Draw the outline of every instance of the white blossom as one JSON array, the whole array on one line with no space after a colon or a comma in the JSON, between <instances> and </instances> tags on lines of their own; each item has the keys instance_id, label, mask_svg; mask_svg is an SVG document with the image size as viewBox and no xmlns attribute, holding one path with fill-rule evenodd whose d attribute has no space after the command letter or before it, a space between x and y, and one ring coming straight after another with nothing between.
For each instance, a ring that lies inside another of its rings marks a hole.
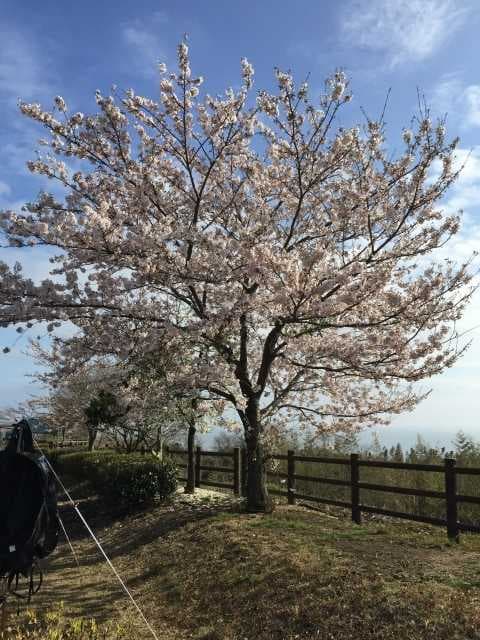
<instances>
[{"instance_id":1,"label":"white blossom","mask_svg":"<svg viewBox=\"0 0 480 640\"><path fill-rule=\"evenodd\" d=\"M67 110L66 104L64 100L61 96L57 95L54 100L55 104L59 110L59 111L64 112Z\"/></svg>"}]
</instances>

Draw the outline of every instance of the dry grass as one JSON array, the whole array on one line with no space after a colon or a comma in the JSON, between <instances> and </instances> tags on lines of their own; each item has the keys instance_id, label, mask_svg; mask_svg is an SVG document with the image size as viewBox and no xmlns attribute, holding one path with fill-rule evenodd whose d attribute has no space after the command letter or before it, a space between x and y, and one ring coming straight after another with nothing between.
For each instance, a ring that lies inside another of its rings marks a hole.
<instances>
[{"instance_id":1,"label":"dry grass","mask_svg":"<svg viewBox=\"0 0 480 640\"><path fill-rule=\"evenodd\" d=\"M480 639L480 536L463 535L461 545L447 545L444 530L402 522L371 521L359 527L345 518L295 507L279 506L273 515L264 516L228 511L228 499L205 491L201 500L185 498L135 515L106 510L95 498L82 501L82 508L117 566L162 639L245 640L342 639L350 636L359 639ZM96 549L73 518L73 513L65 507L65 519L82 566L77 569L64 543L50 561L45 586L34 603L44 608L61 599L72 615L94 616L101 621L132 617L132 609ZM139 624L136 639L150 637Z\"/></svg>"}]
</instances>

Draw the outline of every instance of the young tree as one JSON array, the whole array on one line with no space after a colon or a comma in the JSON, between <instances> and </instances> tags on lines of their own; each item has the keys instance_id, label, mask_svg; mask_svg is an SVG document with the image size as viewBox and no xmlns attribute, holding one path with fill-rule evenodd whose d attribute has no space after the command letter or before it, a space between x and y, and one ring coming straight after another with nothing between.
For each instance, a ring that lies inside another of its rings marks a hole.
<instances>
[{"instance_id":1,"label":"young tree","mask_svg":"<svg viewBox=\"0 0 480 640\"><path fill-rule=\"evenodd\" d=\"M187 45L179 45L179 72L168 75L162 64L159 101L128 92L121 98L97 94L98 114L70 113L59 95L51 112L36 104L21 104L22 113L43 125L50 137L42 142L51 152L28 164L32 171L61 182L68 192L63 202L44 192L21 213L4 212L2 226L11 246L52 246L59 250L51 278L38 285L23 276L21 266L0 265L0 320L5 324L49 320L50 327L69 318L87 331L118 318L148 326L149 351L161 332L182 340L184 350L208 350L209 358L192 385L229 402L236 410L244 428L248 462L247 499L251 511L269 510L272 504L266 489L264 442L269 432L296 421L322 432L353 431L364 425L386 423L390 414L410 409L424 396L410 384L438 373L454 363L458 356L455 326L471 293L468 264L434 263L430 255L459 230L459 218L442 212L438 202L456 176L452 167L456 141L446 142L443 124L433 125L426 110L403 132L403 148L395 158L384 146L384 123L369 120L364 128L335 128L336 115L351 98L345 75L338 71L328 80L318 108L310 99L307 83L296 86L290 74L277 70L277 92L260 91L251 102L253 67L242 59L242 86L218 98L198 93L203 78L191 74ZM142 348L132 339L121 346L127 351Z\"/></svg>"},{"instance_id":2,"label":"young tree","mask_svg":"<svg viewBox=\"0 0 480 640\"><path fill-rule=\"evenodd\" d=\"M202 383L198 382L207 357L205 350L193 348L186 348L182 341L167 336L161 345L156 344L155 351L140 356L133 354L129 364L134 367L140 380L151 383L160 395L166 410L171 414L170 419L174 419L181 423L187 431L187 451L188 455L186 493L195 493L195 445L197 431L207 431L213 419L217 419L218 426L226 423L221 417L225 402L222 398L214 396L206 398L202 391L203 386L208 384L208 364Z\"/></svg>"}]
</instances>

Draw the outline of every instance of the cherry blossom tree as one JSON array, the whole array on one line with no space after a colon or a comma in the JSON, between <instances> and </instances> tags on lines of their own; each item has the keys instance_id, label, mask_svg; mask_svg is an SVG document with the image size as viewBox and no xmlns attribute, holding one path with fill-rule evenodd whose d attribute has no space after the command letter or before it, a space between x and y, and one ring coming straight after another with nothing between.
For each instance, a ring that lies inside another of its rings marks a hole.
<instances>
[{"instance_id":1,"label":"cherry blossom tree","mask_svg":"<svg viewBox=\"0 0 480 640\"><path fill-rule=\"evenodd\" d=\"M190 458L194 458L195 435L197 431L206 432L213 423L227 427L226 421L220 416L225 403L202 398L199 391L186 387L187 360L171 342L145 356L144 350L139 349L141 356L131 352L122 361L118 356L121 350L116 347L124 343L117 338L126 330L124 322L117 321L114 327L108 326L108 340L102 340L100 335L92 329L88 334L80 332L69 338L55 337L50 348L42 347L39 341L31 341L31 352L37 362L44 369L34 377L47 388L48 394L35 400L35 405L47 410L53 423L64 428L87 430L90 450L99 433L106 435L118 445L129 451L136 450L140 446L153 448L162 459L164 442L187 438ZM194 463L193 460L188 473L187 492L194 492ZM109 338L116 335L116 342Z\"/></svg>"},{"instance_id":2,"label":"cherry blossom tree","mask_svg":"<svg viewBox=\"0 0 480 640\"><path fill-rule=\"evenodd\" d=\"M131 415L151 430L156 426L158 435L157 442L161 445L164 439L161 435L186 435L188 459L186 493L193 493L195 489L195 442L197 431L204 433L214 424L228 429L232 423L222 415L226 403L224 398L215 393L202 393L208 386L208 379L211 374L207 350L190 345L188 350L183 341L172 337L169 332L155 326L153 334L149 323L116 317L108 320L103 317L99 323L89 320L75 336L62 340L55 338L57 348L48 355L55 361L56 377L73 373L79 368L105 361L116 370L115 376L122 378L124 391L130 397Z\"/></svg>"},{"instance_id":3,"label":"cherry blossom tree","mask_svg":"<svg viewBox=\"0 0 480 640\"><path fill-rule=\"evenodd\" d=\"M192 75L187 46L183 42L178 49L179 69L171 74L160 64L160 96L156 101L129 90L124 94L96 95L96 114L71 113L61 96L50 111L37 104L20 104L21 111L46 129L45 152L29 164L30 170L60 183L67 190L63 200L43 192L20 213L4 212L1 225L10 245L58 248L50 278L39 284L25 277L20 266L0 265L0 320L6 325L47 320L51 329L69 319L87 332L119 320L131 323L131 335L110 336L124 352L149 353L166 333L180 344L182 351L209 354L191 375L190 386L227 401L235 409L244 428L248 463L247 500L250 511L270 510L265 475L265 444L271 434L294 421L323 433L355 430L364 425L386 423L390 415L413 408L426 394L411 385L451 367L461 353L455 327L471 294L469 265L434 259L436 252L459 230L459 217L441 210L441 197L457 176L453 168L456 141L446 142L443 122L433 123L424 108L405 131L396 155L386 147L384 121L367 120L363 127L338 128L337 115L351 99L348 81L341 71L328 78L321 98L311 99L307 83L295 84L291 74L276 70L276 92L260 91L252 97L253 68L245 58L241 63L242 85L216 97L200 92L203 78Z\"/></svg>"},{"instance_id":4,"label":"cherry blossom tree","mask_svg":"<svg viewBox=\"0 0 480 640\"><path fill-rule=\"evenodd\" d=\"M44 387L44 393L33 399L31 405L45 414L50 424L56 427L58 432L82 434L88 441L89 450L93 449L99 433L103 433L107 430L114 435L125 423L124 419L133 407L134 400L131 393L127 390L118 370L109 362L102 361L86 362L67 367L62 366L60 342L57 338L52 349L43 348L38 341L32 341L31 353L35 360L43 369L33 377ZM133 436L138 436L139 428L125 429L123 434L129 442Z\"/></svg>"}]
</instances>

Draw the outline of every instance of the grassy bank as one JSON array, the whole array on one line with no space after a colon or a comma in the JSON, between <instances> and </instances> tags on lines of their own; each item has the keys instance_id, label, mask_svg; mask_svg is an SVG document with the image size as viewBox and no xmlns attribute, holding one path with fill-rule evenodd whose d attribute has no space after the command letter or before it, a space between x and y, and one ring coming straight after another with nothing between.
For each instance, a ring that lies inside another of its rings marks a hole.
<instances>
[{"instance_id":1,"label":"grassy bank","mask_svg":"<svg viewBox=\"0 0 480 640\"><path fill-rule=\"evenodd\" d=\"M461 545L448 546L443 530L401 522L373 520L358 527L345 518L295 507L282 506L269 516L251 515L218 510L205 496L203 504L192 505L176 502L132 515L108 511L92 496L81 504L121 572L162 638L209 640L274 640L354 637L358 639L480 639L480 536L463 535ZM95 616L100 620L117 620L122 616L130 616L128 604L90 541L67 512L65 516L82 566L77 570L64 545L51 561L45 587L36 600L37 606L47 607L60 599L73 615ZM137 638L149 637L138 622Z\"/></svg>"}]
</instances>

